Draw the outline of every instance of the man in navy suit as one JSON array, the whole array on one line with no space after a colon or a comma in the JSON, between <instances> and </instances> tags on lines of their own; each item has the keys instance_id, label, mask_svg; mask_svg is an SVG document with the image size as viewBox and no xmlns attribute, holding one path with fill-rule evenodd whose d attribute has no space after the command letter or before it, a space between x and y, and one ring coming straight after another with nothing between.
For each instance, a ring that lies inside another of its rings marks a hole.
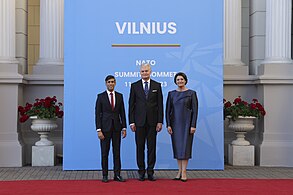
<instances>
[{"instance_id":1,"label":"man in navy suit","mask_svg":"<svg viewBox=\"0 0 293 195\"><path fill-rule=\"evenodd\" d=\"M108 182L108 158L111 140L112 142L113 155L114 167L114 181L124 182L125 180L121 177L120 173L121 169L120 148L121 142L121 133L123 138L127 137L126 136L126 121L124 103L122 94L114 90L116 83L115 77L109 74L105 79L107 90L102 93L98 94L96 102L95 113L96 123L96 127L100 141L102 160L102 167L103 177L102 182Z\"/></svg>"},{"instance_id":2,"label":"man in navy suit","mask_svg":"<svg viewBox=\"0 0 293 195\"><path fill-rule=\"evenodd\" d=\"M145 180L145 173L147 172L148 176L148 180L155 181L154 174L154 168L156 160L156 142L157 132L160 132L162 128L163 118L163 99L161 87L161 84L151 79L150 80L151 70L150 64L142 64L140 68L141 79L131 85L130 95L129 100L129 121L131 130L135 132L136 150L136 154L139 177L140 182ZM147 170L145 167L145 144L147 141Z\"/></svg>"}]
</instances>

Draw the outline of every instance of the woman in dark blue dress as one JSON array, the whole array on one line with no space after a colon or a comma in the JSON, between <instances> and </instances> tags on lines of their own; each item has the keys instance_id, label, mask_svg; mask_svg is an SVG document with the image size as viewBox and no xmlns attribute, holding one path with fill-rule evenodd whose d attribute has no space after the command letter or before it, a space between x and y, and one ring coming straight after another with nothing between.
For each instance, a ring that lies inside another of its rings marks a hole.
<instances>
[{"instance_id":1,"label":"woman in dark blue dress","mask_svg":"<svg viewBox=\"0 0 293 195\"><path fill-rule=\"evenodd\" d=\"M168 132L171 136L174 158L177 159L178 165L178 173L174 180L180 180L184 182L187 181L187 177L186 170L188 161L191 157L192 153L192 147L193 137L196 130L196 126L198 111L198 102L196 92L187 88L186 85L188 80L186 74L180 72L175 75L174 80L175 84L179 87L177 89L169 92L168 95L166 109L166 119Z\"/></svg>"}]
</instances>

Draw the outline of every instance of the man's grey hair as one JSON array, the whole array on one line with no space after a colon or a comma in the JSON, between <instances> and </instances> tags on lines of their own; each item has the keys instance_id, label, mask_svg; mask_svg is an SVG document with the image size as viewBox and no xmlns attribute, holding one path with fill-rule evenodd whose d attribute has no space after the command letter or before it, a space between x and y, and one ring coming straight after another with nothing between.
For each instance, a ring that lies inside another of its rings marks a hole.
<instances>
[{"instance_id":1,"label":"man's grey hair","mask_svg":"<svg viewBox=\"0 0 293 195\"><path fill-rule=\"evenodd\" d=\"M150 71L151 69L151 65L148 63L142 63L140 67L140 69L143 67L147 67L145 66L149 67Z\"/></svg>"}]
</instances>

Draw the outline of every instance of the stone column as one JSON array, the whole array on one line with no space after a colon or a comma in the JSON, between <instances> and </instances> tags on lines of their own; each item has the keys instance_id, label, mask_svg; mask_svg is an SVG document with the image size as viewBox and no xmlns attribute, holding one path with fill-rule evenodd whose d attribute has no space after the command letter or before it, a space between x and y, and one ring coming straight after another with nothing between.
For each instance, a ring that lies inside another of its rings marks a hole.
<instances>
[{"instance_id":1,"label":"stone column","mask_svg":"<svg viewBox=\"0 0 293 195\"><path fill-rule=\"evenodd\" d=\"M9 63L18 63L15 57L15 0L1 0L0 3L0 28L1 26L0 35L0 41L1 45L0 50L0 64Z\"/></svg>"},{"instance_id":2,"label":"stone column","mask_svg":"<svg viewBox=\"0 0 293 195\"><path fill-rule=\"evenodd\" d=\"M64 70L63 71L64 63L64 37L63 39L64 33L64 0L40 0L40 55L39 60L33 70L33 74L63 74Z\"/></svg>"},{"instance_id":3,"label":"stone column","mask_svg":"<svg viewBox=\"0 0 293 195\"><path fill-rule=\"evenodd\" d=\"M19 85L22 81L23 76L19 74L21 71L19 64L15 57L15 23L15 0L1 0L0 3L0 72L0 109L1 107L0 116L0 167L17 167L23 165L23 144L19 141L23 139L22 138L18 131L18 125L17 121L18 117L17 108L19 101L19 95L21 92Z\"/></svg>"},{"instance_id":4,"label":"stone column","mask_svg":"<svg viewBox=\"0 0 293 195\"><path fill-rule=\"evenodd\" d=\"M224 74L235 74L233 75L243 74L247 75L248 73L248 68L241 60L241 0L224 0L224 66Z\"/></svg>"},{"instance_id":5,"label":"stone column","mask_svg":"<svg viewBox=\"0 0 293 195\"><path fill-rule=\"evenodd\" d=\"M265 51L265 55L264 64L281 63L292 63L291 54L291 14L292 0L266 0L266 32L265 45L266 43Z\"/></svg>"}]
</instances>

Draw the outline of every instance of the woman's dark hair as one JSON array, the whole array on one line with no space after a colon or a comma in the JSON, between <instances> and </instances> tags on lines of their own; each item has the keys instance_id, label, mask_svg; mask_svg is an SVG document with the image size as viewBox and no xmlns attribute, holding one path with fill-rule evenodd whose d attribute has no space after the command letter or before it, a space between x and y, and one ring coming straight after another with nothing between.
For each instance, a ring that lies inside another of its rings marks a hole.
<instances>
[{"instance_id":1,"label":"woman's dark hair","mask_svg":"<svg viewBox=\"0 0 293 195\"><path fill-rule=\"evenodd\" d=\"M106 82L111 79L114 79L115 81L115 77L112 75L108 75L105 79Z\"/></svg>"},{"instance_id":2,"label":"woman's dark hair","mask_svg":"<svg viewBox=\"0 0 293 195\"><path fill-rule=\"evenodd\" d=\"M182 76L186 82L185 84L187 84L188 80L186 74L182 72L179 72L175 75L174 80L175 85L176 83L176 79L178 76Z\"/></svg>"}]
</instances>

